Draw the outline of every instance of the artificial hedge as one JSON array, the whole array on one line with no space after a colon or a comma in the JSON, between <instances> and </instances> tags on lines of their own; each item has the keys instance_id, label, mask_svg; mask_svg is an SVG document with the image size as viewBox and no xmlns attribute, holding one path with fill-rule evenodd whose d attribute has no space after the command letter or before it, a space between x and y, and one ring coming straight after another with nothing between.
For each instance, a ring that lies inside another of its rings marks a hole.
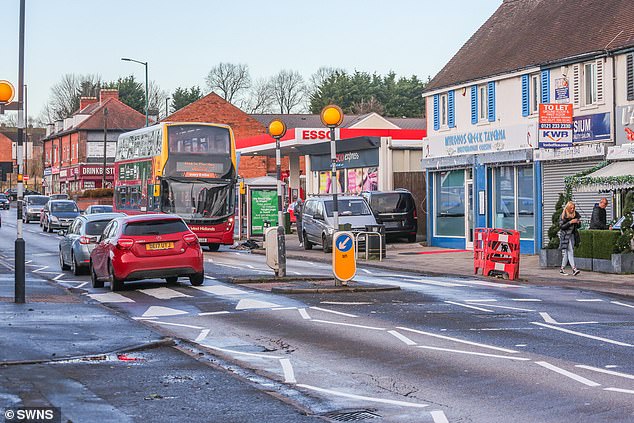
<instances>
[{"instance_id":1,"label":"artificial hedge","mask_svg":"<svg viewBox=\"0 0 634 423\"><path fill-rule=\"evenodd\" d=\"M618 252L617 244L617 240L621 235L619 231L603 230L580 230L580 242L579 246L575 248L575 257L602 259L610 260L612 254Z\"/></svg>"},{"instance_id":2,"label":"artificial hedge","mask_svg":"<svg viewBox=\"0 0 634 423\"><path fill-rule=\"evenodd\" d=\"M596 231L592 230L579 230L580 238L580 244L575 248L574 253L575 257L586 258L593 258L593 236Z\"/></svg>"}]
</instances>

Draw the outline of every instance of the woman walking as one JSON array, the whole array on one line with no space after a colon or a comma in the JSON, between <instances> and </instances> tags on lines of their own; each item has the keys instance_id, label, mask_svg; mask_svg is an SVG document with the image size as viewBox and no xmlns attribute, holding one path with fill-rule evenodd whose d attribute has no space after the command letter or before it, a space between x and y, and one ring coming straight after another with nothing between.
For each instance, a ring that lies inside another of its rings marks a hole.
<instances>
[{"instance_id":1,"label":"woman walking","mask_svg":"<svg viewBox=\"0 0 634 423\"><path fill-rule=\"evenodd\" d=\"M578 230L580 226L580 214L576 210L575 204L570 200L566 205L559 220L560 229L559 233L560 245L560 249L562 253L562 263L559 274L568 275L565 270L566 264L569 262L575 276L581 272L575 267L574 254L574 248L576 244L578 244L579 235Z\"/></svg>"}]
</instances>

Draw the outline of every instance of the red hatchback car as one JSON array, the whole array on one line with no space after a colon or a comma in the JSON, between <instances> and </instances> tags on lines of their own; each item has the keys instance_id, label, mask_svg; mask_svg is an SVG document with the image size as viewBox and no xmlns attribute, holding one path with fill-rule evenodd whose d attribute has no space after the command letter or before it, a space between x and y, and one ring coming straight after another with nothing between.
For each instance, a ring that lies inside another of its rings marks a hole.
<instances>
[{"instance_id":1,"label":"red hatchback car","mask_svg":"<svg viewBox=\"0 0 634 423\"><path fill-rule=\"evenodd\" d=\"M175 283L178 277L189 277L191 284L196 286L202 284L204 280L203 254L196 235L190 231L184 221L178 216L163 214L149 214L116 218L107 225L90 255L90 271L93 287L99 288L104 286L104 281L109 281L112 291L122 290L124 280L136 280L152 278L165 278L168 283Z\"/></svg>"}]
</instances>

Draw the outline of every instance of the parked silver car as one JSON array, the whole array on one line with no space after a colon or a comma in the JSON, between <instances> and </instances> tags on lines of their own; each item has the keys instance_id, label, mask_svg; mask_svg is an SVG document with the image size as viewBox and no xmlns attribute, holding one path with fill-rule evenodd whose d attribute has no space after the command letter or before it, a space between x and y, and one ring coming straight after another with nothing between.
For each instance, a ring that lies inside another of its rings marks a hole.
<instances>
[{"instance_id":1,"label":"parked silver car","mask_svg":"<svg viewBox=\"0 0 634 423\"><path fill-rule=\"evenodd\" d=\"M46 205L50 199L48 196L38 195L26 195L24 198L23 214L22 219L24 223L28 223L32 220L40 221L40 217L43 210Z\"/></svg>"},{"instance_id":2,"label":"parked silver car","mask_svg":"<svg viewBox=\"0 0 634 423\"><path fill-rule=\"evenodd\" d=\"M123 213L102 213L98 214L83 215L76 218L69 227L68 230L61 230L57 233L63 237L59 243L59 262L62 270L68 270L69 268L73 271L74 275L78 275L88 268L90 261L90 254L97 243L99 237L106 226L112 219L125 216Z\"/></svg>"},{"instance_id":3,"label":"parked silver car","mask_svg":"<svg viewBox=\"0 0 634 423\"><path fill-rule=\"evenodd\" d=\"M332 196L321 196L317 197L311 197L306 200L302 216L302 229L304 250L311 250L313 245L322 245L324 252L328 253L332 251L332 237L335 232L333 210L334 202ZM353 232L364 232L367 225L377 225L375 218L370 209L365 199L361 197L351 196L338 196L339 225L344 225L349 224Z\"/></svg>"}]
</instances>

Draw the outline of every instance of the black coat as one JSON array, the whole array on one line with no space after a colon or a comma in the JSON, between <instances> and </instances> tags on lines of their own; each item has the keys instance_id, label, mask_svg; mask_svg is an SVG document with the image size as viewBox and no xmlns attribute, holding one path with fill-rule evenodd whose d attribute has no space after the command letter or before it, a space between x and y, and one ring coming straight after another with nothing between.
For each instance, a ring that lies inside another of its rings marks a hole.
<instances>
[{"instance_id":1,"label":"black coat","mask_svg":"<svg viewBox=\"0 0 634 423\"><path fill-rule=\"evenodd\" d=\"M590 224L590 229L594 229L603 230L609 229L609 226L607 224L607 220L606 209L602 208L597 204L593 209Z\"/></svg>"},{"instance_id":2,"label":"black coat","mask_svg":"<svg viewBox=\"0 0 634 423\"><path fill-rule=\"evenodd\" d=\"M560 240L560 244L559 248L563 250L567 249L571 238L575 244L579 236L578 230L580 226L580 223L570 223L571 220L576 219L580 219L581 217L579 213L575 211L575 215L574 218L561 217L559 223L560 227L559 236Z\"/></svg>"}]
</instances>

